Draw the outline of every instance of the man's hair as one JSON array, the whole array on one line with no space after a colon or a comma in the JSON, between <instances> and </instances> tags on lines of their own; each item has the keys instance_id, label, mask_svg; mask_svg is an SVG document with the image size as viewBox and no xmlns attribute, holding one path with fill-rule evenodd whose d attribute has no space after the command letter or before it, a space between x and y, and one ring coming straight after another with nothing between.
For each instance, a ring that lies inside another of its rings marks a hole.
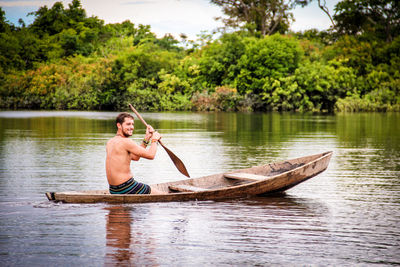
<instances>
[{"instance_id":1,"label":"man's hair","mask_svg":"<svg viewBox=\"0 0 400 267\"><path fill-rule=\"evenodd\" d=\"M123 112L119 114L116 118L116 124L119 123L122 125L125 119L125 118L129 118L134 119L134 117L130 114L126 112Z\"/></svg>"}]
</instances>

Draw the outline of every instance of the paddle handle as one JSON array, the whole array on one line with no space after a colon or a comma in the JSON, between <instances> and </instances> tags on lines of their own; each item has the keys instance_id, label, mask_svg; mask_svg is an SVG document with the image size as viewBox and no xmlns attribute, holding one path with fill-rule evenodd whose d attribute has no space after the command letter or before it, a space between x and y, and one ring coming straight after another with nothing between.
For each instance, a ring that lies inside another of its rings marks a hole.
<instances>
[{"instance_id":1,"label":"paddle handle","mask_svg":"<svg viewBox=\"0 0 400 267\"><path fill-rule=\"evenodd\" d=\"M146 122L134 107L130 104L129 105L129 106L131 109L146 127L149 125L146 123Z\"/></svg>"},{"instance_id":2,"label":"paddle handle","mask_svg":"<svg viewBox=\"0 0 400 267\"><path fill-rule=\"evenodd\" d=\"M148 125L146 122L134 107L130 104L129 105L129 106L131 109L136 115L143 124L147 127ZM158 141L160 144L161 145L164 147L163 142L162 144L161 140L158 140Z\"/></svg>"}]
</instances>

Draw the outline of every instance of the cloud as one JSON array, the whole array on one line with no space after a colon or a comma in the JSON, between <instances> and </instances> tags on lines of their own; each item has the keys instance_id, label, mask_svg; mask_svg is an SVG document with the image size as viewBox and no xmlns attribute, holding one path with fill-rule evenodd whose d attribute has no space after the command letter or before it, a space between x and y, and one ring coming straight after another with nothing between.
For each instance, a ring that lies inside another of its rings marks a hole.
<instances>
[{"instance_id":1,"label":"cloud","mask_svg":"<svg viewBox=\"0 0 400 267\"><path fill-rule=\"evenodd\" d=\"M0 6L3 7L22 7L27 6L34 7L38 7L48 5L46 6L51 6L57 1L47 0L39 0L41 1L35 0L4 0L0 1ZM64 3L64 4L70 2L72 1L60 1Z\"/></svg>"},{"instance_id":2,"label":"cloud","mask_svg":"<svg viewBox=\"0 0 400 267\"><path fill-rule=\"evenodd\" d=\"M148 4L157 3L154 1L131 1L129 2L125 2L121 4L123 5L144 5Z\"/></svg>"},{"instance_id":3,"label":"cloud","mask_svg":"<svg viewBox=\"0 0 400 267\"><path fill-rule=\"evenodd\" d=\"M171 33L177 38L181 32L188 35L190 39L195 39L197 34L202 30L212 30L220 26L220 23L215 21L214 17L220 16L221 12L219 8L210 4L208 0L187 0L183 1L171 0L153 0L145 1L141 0L135 1L120 0L106 1L83 0L82 4L89 16L94 15L102 19L107 23L118 23L125 20L129 20L136 24L151 25L151 30L161 37L167 33Z\"/></svg>"},{"instance_id":4,"label":"cloud","mask_svg":"<svg viewBox=\"0 0 400 267\"><path fill-rule=\"evenodd\" d=\"M215 21L215 17L223 16L221 8L215 5L211 4L209 0L81 0L82 7L86 10L88 16L96 16L108 23L120 23L126 20L129 20L136 25L142 24L151 26L151 31L161 37L168 33L172 33L177 39L180 33L185 33L189 39L196 39L198 34L202 31L211 31L223 25L220 21ZM29 12L37 11L42 6L52 7L57 0L0 0L0 5L6 13L7 19L16 25L20 17L28 23L32 23L34 16L26 17ZM297 31L314 28L317 28L321 30L329 28L330 24L329 18L319 9L317 3L313 2L304 8L296 8L294 11L294 16L296 20L290 28ZM333 0L329 2L329 9L333 11L333 6L340 0ZM73 0L61 0L66 8Z\"/></svg>"},{"instance_id":5,"label":"cloud","mask_svg":"<svg viewBox=\"0 0 400 267\"><path fill-rule=\"evenodd\" d=\"M328 16L318 7L317 3L311 2L309 5L303 8L299 7L294 10L293 15L294 13L295 22L291 25L291 29L295 31L302 31L310 29L326 30L331 26L331 22ZM335 4L340 0L331 0L328 6L331 13ZM333 13L330 14L333 15Z\"/></svg>"}]
</instances>

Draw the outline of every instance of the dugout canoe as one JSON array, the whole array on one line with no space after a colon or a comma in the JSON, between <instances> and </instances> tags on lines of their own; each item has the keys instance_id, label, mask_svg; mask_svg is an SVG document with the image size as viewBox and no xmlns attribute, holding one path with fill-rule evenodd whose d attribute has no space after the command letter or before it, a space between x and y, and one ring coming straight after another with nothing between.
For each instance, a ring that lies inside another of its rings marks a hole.
<instances>
[{"instance_id":1,"label":"dugout canoe","mask_svg":"<svg viewBox=\"0 0 400 267\"><path fill-rule=\"evenodd\" d=\"M61 192L47 192L46 195L50 201L69 203L98 203L102 202L113 203L134 203L188 201L195 200L214 200L240 198L259 195L266 195L285 191L300 183L305 181L317 175L327 169L330 160L333 152L327 152L269 164L196 178L156 184L150 185L169 194L157 195L112 195L106 190L79 191Z\"/></svg>"}]
</instances>

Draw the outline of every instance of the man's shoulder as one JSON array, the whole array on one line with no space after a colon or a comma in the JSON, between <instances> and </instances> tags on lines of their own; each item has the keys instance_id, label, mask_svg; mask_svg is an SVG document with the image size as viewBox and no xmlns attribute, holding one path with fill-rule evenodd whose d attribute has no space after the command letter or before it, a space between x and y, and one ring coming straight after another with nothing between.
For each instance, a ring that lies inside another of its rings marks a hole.
<instances>
[{"instance_id":1,"label":"man's shoulder","mask_svg":"<svg viewBox=\"0 0 400 267\"><path fill-rule=\"evenodd\" d=\"M107 142L107 145L111 145L111 144L115 143L116 139L116 137L112 137L114 138L110 138Z\"/></svg>"},{"instance_id":2,"label":"man's shoulder","mask_svg":"<svg viewBox=\"0 0 400 267\"><path fill-rule=\"evenodd\" d=\"M107 141L107 146L122 145L122 146L131 145L135 145L136 143L132 140L129 138L125 137L115 136Z\"/></svg>"}]
</instances>

